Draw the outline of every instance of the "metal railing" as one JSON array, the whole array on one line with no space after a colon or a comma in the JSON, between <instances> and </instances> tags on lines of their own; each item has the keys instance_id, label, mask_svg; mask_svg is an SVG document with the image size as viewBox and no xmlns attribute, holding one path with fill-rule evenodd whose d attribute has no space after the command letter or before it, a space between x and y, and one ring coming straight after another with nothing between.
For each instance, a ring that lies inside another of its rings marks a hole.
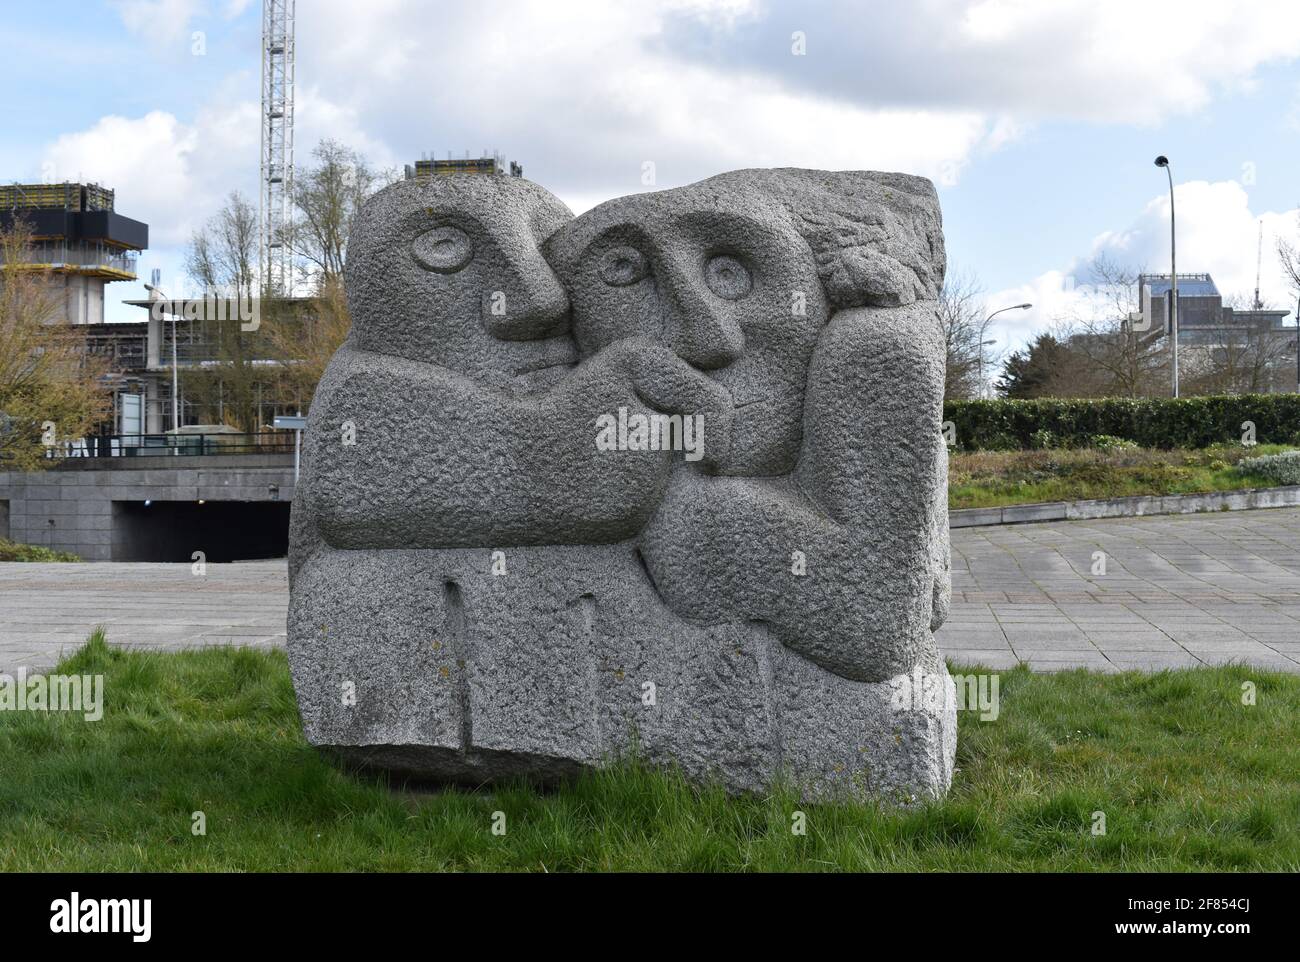
<instances>
[{"instance_id":1,"label":"metal railing","mask_svg":"<svg viewBox=\"0 0 1300 962\"><path fill-rule=\"evenodd\" d=\"M239 455L258 454L293 454L295 449L294 431L277 431L260 433L156 434L100 435L71 441L58 442L47 450L47 456L55 459L76 458Z\"/></svg>"},{"instance_id":2,"label":"metal railing","mask_svg":"<svg viewBox=\"0 0 1300 962\"><path fill-rule=\"evenodd\" d=\"M88 243L77 244L38 242L31 245L27 257L31 263L59 267L105 267L134 274L138 264L138 251L124 250L111 245Z\"/></svg>"}]
</instances>

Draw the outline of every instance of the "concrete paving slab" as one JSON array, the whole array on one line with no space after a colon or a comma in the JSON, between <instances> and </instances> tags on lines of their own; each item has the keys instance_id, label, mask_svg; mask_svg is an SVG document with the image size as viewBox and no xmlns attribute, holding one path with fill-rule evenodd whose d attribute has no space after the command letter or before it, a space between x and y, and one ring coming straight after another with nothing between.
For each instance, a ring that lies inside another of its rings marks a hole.
<instances>
[{"instance_id":1,"label":"concrete paving slab","mask_svg":"<svg viewBox=\"0 0 1300 962\"><path fill-rule=\"evenodd\" d=\"M941 650L955 662L1007 669L1026 657L1036 669L1154 670L1249 659L1280 670L1300 672L1300 507L1205 514L1057 521L1000 527L967 527L953 530L953 606L948 624L937 634ZM194 576L189 564L101 563L69 564L0 564L0 673L24 665L48 668L62 651L74 651L97 625L104 625L110 644L130 644L153 650L216 644L283 645L288 575L283 561L207 565L205 576ZM1106 552L1107 575L1092 575L1094 551Z\"/></svg>"}]
</instances>

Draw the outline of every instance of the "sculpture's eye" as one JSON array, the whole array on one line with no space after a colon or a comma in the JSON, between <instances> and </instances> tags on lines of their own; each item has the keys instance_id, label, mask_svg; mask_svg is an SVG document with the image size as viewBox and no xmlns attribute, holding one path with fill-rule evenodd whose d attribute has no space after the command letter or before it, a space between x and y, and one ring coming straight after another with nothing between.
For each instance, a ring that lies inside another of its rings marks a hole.
<instances>
[{"instance_id":1,"label":"sculpture's eye","mask_svg":"<svg viewBox=\"0 0 1300 962\"><path fill-rule=\"evenodd\" d=\"M598 275L608 285L618 287L628 286L644 278L649 271L644 255L638 250L629 246L619 246L609 250L602 256L598 270Z\"/></svg>"},{"instance_id":2,"label":"sculpture's eye","mask_svg":"<svg viewBox=\"0 0 1300 962\"><path fill-rule=\"evenodd\" d=\"M724 299L735 300L742 298L750 292L752 285L750 274L746 267L736 258L726 255L719 255L711 258L705 266L704 273L706 282L713 293Z\"/></svg>"},{"instance_id":3,"label":"sculpture's eye","mask_svg":"<svg viewBox=\"0 0 1300 962\"><path fill-rule=\"evenodd\" d=\"M448 274L460 271L473 259L474 249L471 239L465 232L454 226L447 225L431 229L417 236L412 243L412 252L415 259L425 269L439 273Z\"/></svg>"}]
</instances>

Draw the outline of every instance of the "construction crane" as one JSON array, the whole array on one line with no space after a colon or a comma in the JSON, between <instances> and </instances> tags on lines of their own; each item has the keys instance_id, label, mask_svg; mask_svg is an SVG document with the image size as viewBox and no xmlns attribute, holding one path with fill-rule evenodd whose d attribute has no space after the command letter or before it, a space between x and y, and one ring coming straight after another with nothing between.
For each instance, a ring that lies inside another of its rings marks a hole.
<instances>
[{"instance_id":1,"label":"construction crane","mask_svg":"<svg viewBox=\"0 0 1300 962\"><path fill-rule=\"evenodd\" d=\"M1263 222L1261 217L1259 223L1259 227L1257 247L1257 271L1253 305L1253 310L1258 311L1263 307L1260 294L1261 275L1262 267L1262 244Z\"/></svg>"},{"instance_id":2,"label":"construction crane","mask_svg":"<svg viewBox=\"0 0 1300 962\"><path fill-rule=\"evenodd\" d=\"M288 232L291 222L293 171L295 0L263 0L261 107L261 144L260 261L263 274L263 288L268 296L286 296L292 293L292 261Z\"/></svg>"}]
</instances>

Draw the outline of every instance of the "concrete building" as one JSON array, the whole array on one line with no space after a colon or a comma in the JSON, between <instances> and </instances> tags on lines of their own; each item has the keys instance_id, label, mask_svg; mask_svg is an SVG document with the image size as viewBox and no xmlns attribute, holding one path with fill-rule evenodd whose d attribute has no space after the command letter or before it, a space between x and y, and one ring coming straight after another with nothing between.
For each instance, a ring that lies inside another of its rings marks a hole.
<instances>
[{"instance_id":1,"label":"concrete building","mask_svg":"<svg viewBox=\"0 0 1300 962\"><path fill-rule=\"evenodd\" d=\"M139 415L140 371L146 360L144 342L136 343L131 326L105 322L105 305L110 283L136 280L138 253L148 247L148 225L119 214L115 209L115 191L95 184L0 184L0 230L7 230L22 222L32 231L31 246L19 269L44 271L59 295L60 310L49 322L74 326L85 332L88 351L109 357L113 394L112 433L140 432L144 427Z\"/></svg>"},{"instance_id":2,"label":"concrete building","mask_svg":"<svg viewBox=\"0 0 1300 962\"><path fill-rule=\"evenodd\" d=\"M1215 371L1230 375L1229 368L1237 368L1238 377L1254 381L1246 388L1267 392L1295 391L1300 360L1296 326L1285 322L1291 311L1257 307L1242 309L1226 304L1210 273L1179 273L1178 278L1178 311L1180 366L1185 379L1212 378ZM1139 293L1145 288L1149 293L1153 336L1169 342L1169 305L1172 283L1170 274L1141 274L1138 279Z\"/></svg>"},{"instance_id":3,"label":"concrete building","mask_svg":"<svg viewBox=\"0 0 1300 962\"><path fill-rule=\"evenodd\" d=\"M193 404L180 403L180 431L171 415L172 337L181 370L210 363L213 354L202 325L185 320L186 301L167 306L183 317L174 323L164 314L152 312L139 322L106 323L105 302L111 282L136 280L138 253L148 246L148 226L116 212L114 192L97 184L0 185L0 230L24 222L32 232L31 245L18 269L43 271L59 295L57 312L48 321L71 326L84 334L88 351L108 358L113 399L112 417L93 438L58 445L49 471L0 471L0 537L75 553L86 560L190 561L196 550L212 561L277 557L286 554L289 508L294 486L293 434L251 439L217 427L195 435L184 430L210 413ZM257 414L268 426L276 414L290 413L294 405L269 397Z\"/></svg>"},{"instance_id":4,"label":"concrete building","mask_svg":"<svg viewBox=\"0 0 1300 962\"><path fill-rule=\"evenodd\" d=\"M1294 337L1294 327L1284 324L1291 311L1260 308L1241 309L1226 305L1210 273L1178 274L1180 344L1213 344L1221 341L1232 332L1248 330L1276 333L1279 338ZM1149 290L1154 327L1167 330L1171 276L1167 274L1140 274L1139 285Z\"/></svg>"},{"instance_id":5,"label":"concrete building","mask_svg":"<svg viewBox=\"0 0 1300 962\"><path fill-rule=\"evenodd\" d=\"M190 426L223 424L224 418L219 390L215 402L186 394L184 378L187 371L220 365L221 359L215 335L216 324L239 323L238 307L234 302L214 313L212 305L228 303L210 298L179 298L157 304L149 300L129 300L124 303L141 309L146 319L138 322L109 325L103 336L114 343L103 351L117 358L131 391L139 397L124 402L138 408L137 430L119 428L117 434L160 435ZM276 416L295 413L302 403L297 399L280 396L270 378L256 388L256 415L259 425L270 426ZM263 334L248 337L248 345L255 353L250 363L270 369L276 363ZM312 303L306 298L282 298L277 302L299 316ZM172 417L173 355L179 372L180 393L176 407L178 417ZM210 320L218 312L222 320Z\"/></svg>"},{"instance_id":6,"label":"concrete building","mask_svg":"<svg viewBox=\"0 0 1300 962\"><path fill-rule=\"evenodd\" d=\"M62 315L58 320L75 325L103 325L106 288L110 282L135 280L138 252L148 247L148 225L116 213L114 191L94 184L66 183L56 184L0 185L0 230L8 230L21 220L32 230L31 260L21 265L28 269L49 271L62 293Z\"/></svg>"},{"instance_id":7,"label":"concrete building","mask_svg":"<svg viewBox=\"0 0 1300 962\"><path fill-rule=\"evenodd\" d=\"M481 157L471 157L467 152L463 158L453 158L450 154L445 158L441 159L428 155L410 165L405 165L405 176L407 180L446 176L467 175L508 175L514 177L523 177L523 166L515 161L506 162L500 154L489 155L485 152Z\"/></svg>"}]
</instances>

